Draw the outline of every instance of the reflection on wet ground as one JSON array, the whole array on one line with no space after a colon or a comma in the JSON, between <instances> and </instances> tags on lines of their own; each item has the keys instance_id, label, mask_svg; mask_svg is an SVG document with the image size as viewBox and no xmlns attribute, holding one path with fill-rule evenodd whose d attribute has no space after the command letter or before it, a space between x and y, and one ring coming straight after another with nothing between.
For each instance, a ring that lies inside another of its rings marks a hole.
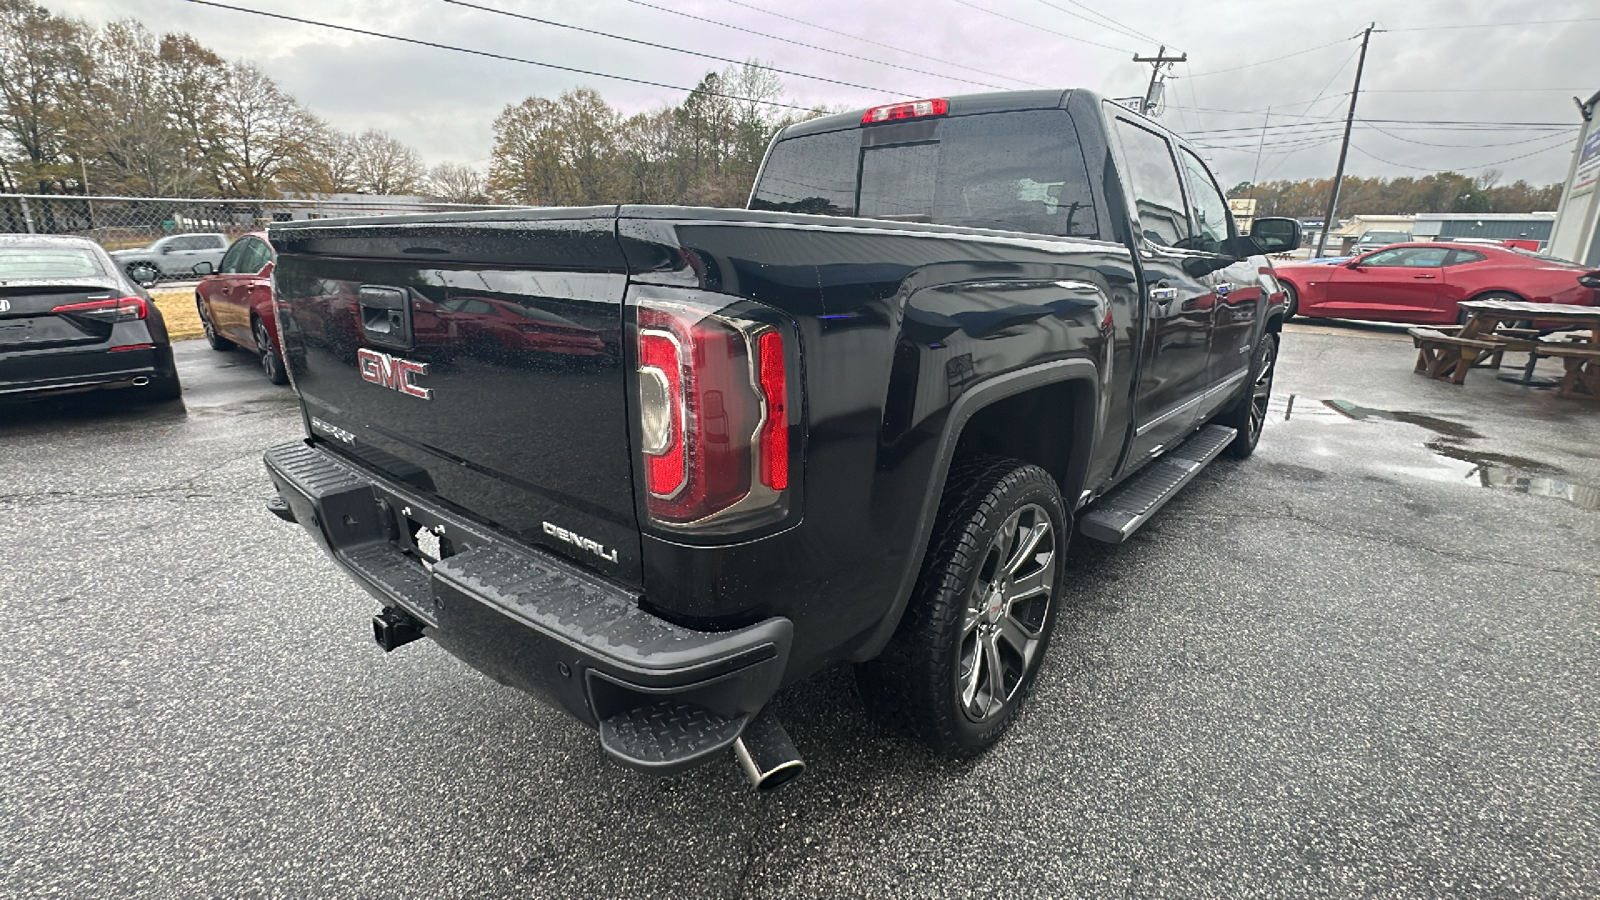
<instances>
[{"instance_id":1,"label":"reflection on wet ground","mask_svg":"<svg viewBox=\"0 0 1600 900\"><path fill-rule=\"evenodd\" d=\"M1414 412L1376 409L1340 399L1314 400L1290 395L1281 400L1274 399L1273 406L1286 422L1298 415L1302 418L1316 418L1324 421L1397 422L1417 426L1433 432L1438 436L1421 444L1434 458L1435 466L1427 469L1405 468L1399 471L1427 480L1451 482L1565 500L1583 509L1600 510L1600 487L1571 482L1558 468L1535 459L1474 449L1466 443L1483 437L1479 432L1460 422Z\"/></svg>"}]
</instances>

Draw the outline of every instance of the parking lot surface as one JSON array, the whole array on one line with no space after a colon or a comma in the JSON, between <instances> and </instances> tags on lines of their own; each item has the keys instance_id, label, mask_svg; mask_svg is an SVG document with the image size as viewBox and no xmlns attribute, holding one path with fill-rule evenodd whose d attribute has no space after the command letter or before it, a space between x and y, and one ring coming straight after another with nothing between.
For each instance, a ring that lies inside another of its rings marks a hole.
<instances>
[{"instance_id":1,"label":"parking lot surface","mask_svg":"<svg viewBox=\"0 0 1600 900\"><path fill-rule=\"evenodd\" d=\"M944 763L866 720L846 670L827 673L780 695L779 709L810 770L776 795L754 796L730 762L659 781L608 764L590 731L463 666L424 640L385 657L370 641L371 602L297 529L268 516L261 451L301 433L291 392L268 385L248 355L178 344L186 406L138 407L118 396L0 408L0 613L0 811L0 895L19 897L141 896L692 897L1595 897L1600 887L1600 410L1474 373L1461 388L1413 376L1410 344L1384 328L1293 324L1285 336L1272 417L1255 458L1215 464L1123 547L1075 543L1061 621L1030 707L998 749L970 763Z\"/></svg>"}]
</instances>

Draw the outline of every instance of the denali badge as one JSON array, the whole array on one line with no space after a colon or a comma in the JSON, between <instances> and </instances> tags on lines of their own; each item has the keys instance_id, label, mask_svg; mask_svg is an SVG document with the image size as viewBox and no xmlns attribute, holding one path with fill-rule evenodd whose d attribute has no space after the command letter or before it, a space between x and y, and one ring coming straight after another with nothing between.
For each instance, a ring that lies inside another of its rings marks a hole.
<instances>
[{"instance_id":1,"label":"denali badge","mask_svg":"<svg viewBox=\"0 0 1600 900\"><path fill-rule=\"evenodd\" d=\"M431 400L431 389L417 386L412 381L413 376L428 375L429 365L395 357L385 353L363 348L358 351L358 364L362 379L416 398Z\"/></svg>"},{"instance_id":2,"label":"denali badge","mask_svg":"<svg viewBox=\"0 0 1600 900\"><path fill-rule=\"evenodd\" d=\"M339 427L313 416L311 420L311 425L314 430L351 445L355 444L355 436L347 430Z\"/></svg>"},{"instance_id":3,"label":"denali badge","mask_svg":"<svg viewBox=\"0 0 1600 900\"><path fill-rule=\"evenodd\" d=\"M8 311L11 307L10 301L0 297L0 313Z\"/></svg>"},{"instance_id":4,"label":"denali badge","mask_svg":"<svg viewBox=\"0 0 1600 900\"><path fill-rule=\"evenodd\" d=\"M566 542L597 555L609 562L614 563L618 562L618 555L615 549L608 550L601 544L588 538L583 537L551 523L545 520L542 524L545 533Z\"/></svg>"}]
</instances>

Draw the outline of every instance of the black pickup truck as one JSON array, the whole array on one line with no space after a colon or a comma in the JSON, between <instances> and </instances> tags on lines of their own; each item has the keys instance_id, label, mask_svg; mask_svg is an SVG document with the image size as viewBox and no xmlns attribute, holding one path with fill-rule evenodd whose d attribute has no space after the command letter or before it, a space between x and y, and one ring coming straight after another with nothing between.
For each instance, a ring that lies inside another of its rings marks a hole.
<instances>
[{"instance_id":1,"label":"black pickup truck","mask_svg":"<svg viewBox=\"0 0 1600 900\"><path fill-rule=\"evenodd\" d=\"M1298 245L1297 222L1258 218L1253 237L1237 235L1222 193L1198 155L1159 125L1081 89L929 99L805 121L776 135L745 210L615 206L392 217L273 225L279 327L308 437L265 454L279 517L299 523L382 606L373 633L387 651L424 635L493 678L541 696L596 730L605 753L635 768L670 773L732 749L757 787L776 787L804 767L768 706L776 691L833 664L853 662L864 702L944 755L973 755L998 740L1027 693L1051 636L1070 534L1120 543L1219 453L1248 457L1260 436L1274 370L1283 299L1264 255Z\"/></svg>"}]
</instances>

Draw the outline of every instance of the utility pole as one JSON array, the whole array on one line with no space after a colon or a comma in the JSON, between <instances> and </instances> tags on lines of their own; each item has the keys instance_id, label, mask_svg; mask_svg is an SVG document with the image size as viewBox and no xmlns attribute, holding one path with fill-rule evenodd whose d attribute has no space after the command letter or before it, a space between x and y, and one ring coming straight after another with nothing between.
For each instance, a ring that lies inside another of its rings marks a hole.
<instances>
[{"instance_id":1,"label":"utility pole","mask_svg":"<svg viewBox=\"0 0 1600 900\"><path fill-rule=\"evenodd\" d=\"M1372 22L1363 32L1362 43L1339 156L1328 205L1315 256L1320 259L1324 254L1329 234L1335 226L1335 217L1343 172L1345 166L1364 64L1370 38L1377 25Z\"/></svg>"},{"instance_id":2,"label":"utility pole","mask_svg":"<svg viewBox=\"0 0 1600 900\"><path fill-rule=\"evenodd\" d=\"M1266 109L1261 137L1258 147L1258 152L1251 180L1250 198L1255 199L1265 139L1270 122L1270 105Z\"/></svg>"},{"instance_id":3,"label":"utility pole","mask_svg":"<svg viewBox=\"0 0 1600 900\"><path fill-rule=\"evenodd\" d=\"M1135 56L1132 61L1152 64L1152 76L1140 111L1145 115L1153 115L1152 110L1156 107L1155 93L1162 67L1172 63L1186 62L1187 54L1171 57L1165 54L1165 45L1161 45L1156 57L1145 57Z\"/></svg>"}]
</instances>

